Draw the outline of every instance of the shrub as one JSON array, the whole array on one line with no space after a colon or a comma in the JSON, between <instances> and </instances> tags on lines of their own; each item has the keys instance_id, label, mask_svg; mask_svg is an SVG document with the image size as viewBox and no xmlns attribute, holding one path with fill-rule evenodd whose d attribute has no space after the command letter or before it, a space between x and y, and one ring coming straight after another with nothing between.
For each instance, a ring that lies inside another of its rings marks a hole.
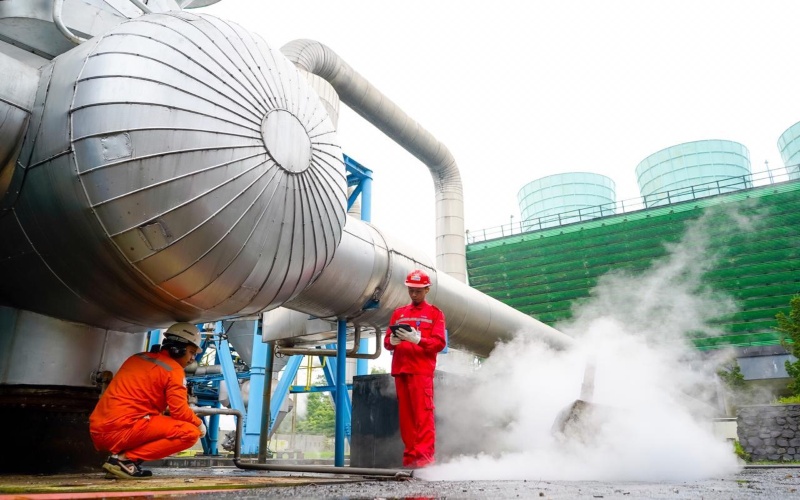
<instances>
[{"instance_id":1,"label":"shrub","mask_svg":"<svg viewBox=\"0 0 800 500\"><path fill-rule=\"evenodd\" d=\"M734 448L734 452L736 456L748 463L751 459L750 455L746 452L738 440L734 440L733 443Z\"/></svg>"},{"instance_id":2,"label":"shrub","mask_svg":"<svg viewBox=\"0 0 800 500\"><path fill-rule=\"evenodd\" d=\"M787 373L792 380L788 385L788 389L791 395L800 395L800 294L791 298L789 316L780 311L776 316L778 325L776 329L781 333L781 345L793 356L797 358L794 362L786 361L785 365Z\"/></svg>"}]
</instances>

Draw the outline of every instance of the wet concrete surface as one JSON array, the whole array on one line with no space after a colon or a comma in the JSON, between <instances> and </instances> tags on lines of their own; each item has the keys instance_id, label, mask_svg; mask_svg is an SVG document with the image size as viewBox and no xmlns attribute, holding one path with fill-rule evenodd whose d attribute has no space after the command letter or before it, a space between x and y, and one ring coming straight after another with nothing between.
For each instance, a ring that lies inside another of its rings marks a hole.
<instances>
[{"instance_id":1,"label":"wet concrete surface","mask_svg":"<svg viewBox=\"0 0 800 500\"><path fill-rule=\"evenodd\" d=\"M525 481L427 481L416 479L401 481L384 480L342 484L318 484L222 493L211 495L202 494L195 497L204 499L221 498L251 499L271 497L298 498L373 499L380 498L497 499L534 498L557 499L700 499L708 500L727 499L779 499L800 498L800 468L746 469L732 476L695 481L664 483L630 482L562 481L529 480Z\"/></svg>"},{"instance_id":2,"label":"wet concrete surface","mask_svg":"<svg viewBox=\"0 0 800 500\"><path fill-rule=\"evenodd\" d=\"M292 498L321 499L434 498L495 499L532 498L559 499L702 499L706 500L729 499L783 499L800 498L800 467L762 468L748 468L729 476L693 481L656 483L627 481L620 482L523 480L493 481L442 481L375 479L353 476L246 471L230 467L160 468L153 468L154 479L133 481L107 480L102 473L44 476L0 476L0 498L55 498L109 498L124 494L125 498L166 498L229 499Z\"/></svg>"}]
</instances>

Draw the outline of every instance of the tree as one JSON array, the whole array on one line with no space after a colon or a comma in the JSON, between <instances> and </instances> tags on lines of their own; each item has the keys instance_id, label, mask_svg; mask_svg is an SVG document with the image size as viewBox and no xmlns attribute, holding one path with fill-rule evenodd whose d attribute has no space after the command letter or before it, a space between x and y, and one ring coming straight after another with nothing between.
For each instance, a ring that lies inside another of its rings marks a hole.
<instances>
[{"instance_id":1,"label":"tree","mask_svg":"<svg viewBox=\"0 0 800 500\"><path fill-rule=\"evenodd\" d=\"M331 398L327 393L319 392L309 392L307 398L305 417L297 423L297 431L301 433L319 435L324 435L330 437L335 435L335 410ZM323 386L327 384L324 375L318 374L314 380L314 386Z\"/></svg>"},{"instance_id":2,"label":"tree","mask_svg":"<svg viewBox=\"0 0 800 500\"><path fill-rule=\"evenodd\" d=\"M785 365L787 373L792 380L788 385L788 389L792 395L800 395L800 295L795 295L790 302L790 310L788 316L780 311L776 316L778 325L776 329L781 333L781 344L790 354L796 358L795 362L786 361Z\"/></svg>"},{"instance_id":3,"label":"tree","mask_svg":"<svg viewBox=\"0 0 800 500\"><path fill-rule=\"evenodd\" d=\"M308 396L306 414L306 418L297 425L298 431L302 433L320 435L324 435L329 437L335 435L335 411L330 399L326 394L319 392L311 392Z\"/></svg>"},{"instance_id":4,"label":"tree","mask_svg":"<svg viewBox=\"0 0 800 500\"><path fill-rule=\"evenodd\" d=\"M733 362L729 365L724 366L716 372L717 374L729 390L736 392L742 390L745 386L744 376L741 372L741 368L734 359Z\"/></svg>"},{"instance_id":5,"label":"tree","mask_svg":"<svg viewBox=\"0 0 800 500\"><path fill-rule=\"evenodd\" d=\"M725 363L717 370L717 374L724 386L724 394L725 410L728 415L735 415L738 407L744 404L751 404L751 393L748 389L740 367L735 358Z\"/></svg>"}]
</instances>

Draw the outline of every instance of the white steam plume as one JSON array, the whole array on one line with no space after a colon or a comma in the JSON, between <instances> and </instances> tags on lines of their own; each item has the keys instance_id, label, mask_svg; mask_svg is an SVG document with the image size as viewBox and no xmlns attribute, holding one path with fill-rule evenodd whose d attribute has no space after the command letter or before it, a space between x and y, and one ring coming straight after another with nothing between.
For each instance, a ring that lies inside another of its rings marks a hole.
<instances>
[{"instance_id":1,"label":"white steam plume","mask_svg":"<svg viewBox=\"0 0 800 500\"><path fill-rule=\"evenodd\" d=\"M457 440L462 453L459 457L417 472L415 476L430 480L475 480L524 479L547 480L693 480L734 472L739 467L731 445L714 435L710 419L716 400L706 389L714 386L715 365L704 361L687 340L688 333L717 334L710 320L733 311L734 302L702 285L701 277L715 262L709 248L709 234L720 231L719 214L708 213L689 225L680 243L668 246L668 255L640 274L613 273L601 278L590 299L576 310L570 323L555 326L578 340L578 347L566 353L519 335L512 342L498 346L479 371L469 375L464 387L455 397L438 404L437 411L449 429L447 441ZM586 429L588 440L559 440L550 431L559 412L579 396L586 360L596 360L596 384L592 403L603 410L596 421ZM741 232L749 222L735 213L726 217Z\"/></svg>"}]
</instances>

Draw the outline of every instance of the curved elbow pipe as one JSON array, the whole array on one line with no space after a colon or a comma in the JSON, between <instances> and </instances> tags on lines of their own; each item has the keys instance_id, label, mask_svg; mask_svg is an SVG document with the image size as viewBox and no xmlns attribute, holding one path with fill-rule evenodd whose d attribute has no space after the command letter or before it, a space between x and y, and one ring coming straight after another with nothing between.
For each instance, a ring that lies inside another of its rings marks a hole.
<instances>
[{"instance_id":1,"label":"curved elbow pipe","mask_svg":"<svg viewBox=\"0 0 800 500\"><path fill-rule=\"evenodd\" d=\"M460 175L454 158L447 147L415 121L337 55L333 50L318 42L310 40L296 40L283 46L281 52L298 67L328 81L339 95L340 100L425 164L429 169L433 178L436 197L436 267L461 282L466 282L465 238L464 233L463 189Z\"/></svg>"},{"instance_id":2,"label":"curved elbow pipe","mask_svg":"<svg viewBox=\"0 0 800 500\"><path fill-rule=\"evenodd\" d=\"M53 15L53 21L58 29L67 39L76 44L81 44L87 40L74 34L65 24L62 17L63 0L54 0L52 13Z\"/></svg>"}]
</instances>

